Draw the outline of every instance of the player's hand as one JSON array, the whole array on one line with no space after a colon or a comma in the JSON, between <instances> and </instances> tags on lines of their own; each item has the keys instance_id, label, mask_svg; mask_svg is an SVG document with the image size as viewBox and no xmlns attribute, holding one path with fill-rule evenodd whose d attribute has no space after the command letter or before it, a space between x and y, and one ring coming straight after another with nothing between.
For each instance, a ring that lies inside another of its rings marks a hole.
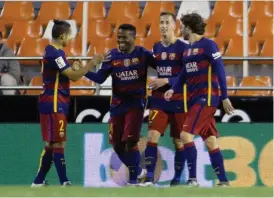
<instances>
[{"instance_id":1,"label":"player's hand","mask_svg":"<svg viewBox=\"0 0 274 198\"><path fill-rule=\"evenodd\" d=\"M90 61L92 61L94 65L98 65L102 63L104 59L104 56L102 55L96 54L92 57L94 58Z\"/></svg>"},{"instance_id":2,"label":"player's hand","mask_svg":"<svg viewBox=\"0 0 274 198\"><path fill-rule=\"evenodd\" d=\"M76 71L84 67L84 66L81 60L78 60L74 61L72 65L72 69Z\"/></svg>"},{"instance_id":3,"label":"player's hand","mask_svg":"<svg viewBox=\"0 0 274 198\"><path fill-rule=\"evenodd\" d=\"M109 62L111 58L111 54L110 51L108 51L104 53L103 56L103 62Z\"/></svg>"},{"instance_id":4,"label":"player's hand","mask_svg":"<svg viewBox=\"0 0 274 198\"><path fill-rule=\"evenodd\" d=\"M170 101L170 99L173 95L174 94L174 90L170 89L171 90L166 91L164 95L165 100Z\"/></svg>"},{"instance_id":5,"label":"player's hand","mask_svg":"<svg viewBox=\"0 0 274 198\"><path fill-rule=\"evenodd\" d=\"M234 108L231 103L229 99L228 98L222 101L223 105L223 107L226 113L229 115L233 114Z\"/></svg>"},{"instance_id":6,"label":"player's hand","mask_svg":"<svg viewBox=\"0 0 274 198\"><path fill-rule=\"evenodd\" d=\"M153 90L155 90L167 84L168 82L169 81L165 78L160 79L162 78L155 78L157 79L152 79L150 83L149 84L149 88Z\"/></svg>"}]
</instances>

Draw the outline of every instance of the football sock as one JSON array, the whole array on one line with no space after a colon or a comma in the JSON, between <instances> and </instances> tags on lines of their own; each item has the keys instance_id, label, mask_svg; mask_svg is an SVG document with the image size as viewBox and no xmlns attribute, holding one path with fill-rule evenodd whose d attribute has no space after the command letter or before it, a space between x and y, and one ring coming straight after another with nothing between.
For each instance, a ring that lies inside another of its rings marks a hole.
<instances>
[{"instance_id":1,"label":"football sock","mask_svg":"<svg viewBox=\"0 0 274 198\"><path fill-rule=\"evenodd\" d=\"M228 182L225 171L223 157L219 148L215 149L209 152L210 160L213 168L220 182Z\"/></svg>"},{"instance_id":2,"label":"football sock","mask_svg":"<svg viewBox=\"0 0 274 198\"><path fill-rule=\"evenodd\" d=\"M185 155L184 148L180 148L182 149L176 149L174 163L175 174L173 180L180 181L181 175L184 168L186 157L185 159Z\"/></svg>"},{"instance_id":3,"label":"football sock","mask_svg":"<svg viewBox=\"0 0 274 198\"><path fill-rule=\"evenodd\" d=\"M64 154L64 148L54 148L53 151L53 156L54 162L60 182L62 185L65 182L69 181L66 174L66 166Z\"/></svg>"},{"instance_id":4,"label":"football sock","mask_svg":"<svg viewBox=\"0 0 274 198\"><path fill-rule=\"evenodd\" d=\"M196 180L197 176L196 178L197 161L197 150L194 142L191 142L184 145L184 151L186 156L187 164L189 172L189 179L192 180Z\"/></svg>"},{"instance_id":5,"label":"football sock","mask_svg":"<svg viewBox=\"0 0 274 198\"><path fill-rule=\"evenodd\" d=\"M37 175L34 181L35 184L42 184L44 182L46 175L50 169L51 167L53 156L53 150L51 148L45 147L42 152L41 154L39 167Z\"/></svg>"},{"instance_id":6,"label":"football sock","mask_svg":"<svg viewBox=\"0 0 274 198\"><path fill-rule=\"evenodd\" d=\"M137 146L133 148L132 148L127 151L127 160L129 172L129 183L134 184L136 184L137 183L138 171L140 163L140 158L141 158L139 150Z\"/></svg>"},{"instance_id":7,"label":"football sock","mask_svg":"<svg viewBox=\"0 0 274 198\"><path fill-rule=\"evenodd\" d=\"M147 173L147 179L152 179L152 182L154 179L154 173L156 165L157 159L157 143L154 143L148 142L145 151L145 158Z\"/></svg>"}]
</instances>

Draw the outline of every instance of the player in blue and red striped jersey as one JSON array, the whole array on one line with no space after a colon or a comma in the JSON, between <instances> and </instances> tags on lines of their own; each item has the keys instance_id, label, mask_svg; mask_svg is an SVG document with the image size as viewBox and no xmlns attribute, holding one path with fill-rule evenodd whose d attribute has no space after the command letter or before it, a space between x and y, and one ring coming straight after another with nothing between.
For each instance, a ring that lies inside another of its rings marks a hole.
<instances>
[{"instance_id":1,"label":"player in blue and red striped jersey","mask_svg":"<svg viewBox=\"0 0 274 198\"><path fill-rule=\"evenodd\" d=\"M147 101L147 70L149 66L156 68L153 54L142 47L134 45L136 34L136 28L129 24L123 24L119 26L117 38L118 44L118 48L110 50L111 61L103 64L100 70L96 73L89 72L86 77L98 83L102 83L106 80L108 76L112 76L112 95L110 109L111 118L110 129L110 135L113 146L114 149L120 159L129 169L129 180L128 185L137 185L137 176L142 174L142 170L139 165L140 163L140 154L137 144L139 140L143 118L143 116Z\"/></svg>"},{"instance_id":2,"label":"player in blue and red striped jersey","mask_svg":"<svg viewBox=\"0 0 274 198\"><path fill-rule=\"evenodd\" d=\"M149 99L149 103L148 108L150 109L148 139L147 146L145 152L147 175L146 179L143 185L148 186L153 185L154 179L154 175L157 159L157 148L160 136L163 136L169 124L170 124L170 136L172 137L175 148L174 165L174 177L169 185L176 185L180 184L180 179L186 160L189 167L189 179L186 184L190 186L197 186L196 171L197 151L194 142L191 142L185 145L180 138L180 134L182 130L185 117L185 112L187 112L187 104L186 97L184 97L186 86L182 86L178 87L177 92L171 99L171 102L167 102L164 97L165 92L170 89L170 85L174 79L180 72L183 66L182 61L183 52L187 48L187 44L176 38L175 34L176 24L176 16L172 13L164 12L160 14L160 23L161 41L155 44L153 48L154 56L156 60L158 78L153 80L150 84L150 86L153 90L152 95Z\"/></svg>"},{"instance_id":3,"label":"player in blue and red striped jersey","mask_svg":"<svg viewBox=\"0 0 274 198\"><path fill-rule=\"evenodd\" d=\"M64 151L66 139L66 133L67 121L66 116L68 112L70 97L70 80L76 81L84 75L94 66L101 63L105 57L96 55L93 60L88 63L84 68L81 62L77 61L73 63L74 67L82 67L77 71L73 70L66 58L64 51L62 50L68 43L71 38L71 28L69 22L54 20L54 25L52 29L52 41L45 49L43 60L42 76L43 78L43 92L39 98L38 105L40 116L40 122L42 134L42 139L47 143L41 155L39 169L36 177L31 187L40 187L45 185L45 178L51 166L52 161L54 162L61 185L67 186L71 184L66 174L66 166L64 154Z\"/></svg>"},{"instance_id":4,"label":"player in blue and red striped jersey","mask_svg":"<svg viewBox=\"0 0 274 198\"><path fill-rule=\"evenodd\" d=\"M220 182L217 186L228 186L229 184L225 171L223 157L219 148L216 137L218 136L214 115L220 99L222 101L224 109L227 114L232 114L234 109L229 100L227 94L227 89L225 72L224 67L219 50L215 42L204 37L205 27L206 25L200 15L196 13L193 13L182 16L181 20L184 38L190 42L189 48L184 51L183 59L185 66L178 77L177 82L173 84L172 89L166 92L165 97L168 101L176 91L177 87L185 83L187 84L187 93L189 110L183 125L181 137L185 143L193 141L194 135L200 135L205 142L208 149L212 166ZM221 95L219 98L219 86L221 90Z\"/></svg>"}]
</instances>

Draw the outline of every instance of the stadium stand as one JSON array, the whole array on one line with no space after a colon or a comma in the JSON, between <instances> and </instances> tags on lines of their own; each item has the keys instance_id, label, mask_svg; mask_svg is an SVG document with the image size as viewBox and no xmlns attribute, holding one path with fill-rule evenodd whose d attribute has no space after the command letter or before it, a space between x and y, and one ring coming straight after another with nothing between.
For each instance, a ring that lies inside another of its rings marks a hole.
<instances>
[{"instance_id":1,"label":"stadium stand","mask_svg":"<svg viewBox=\"0 0 274 198\"><path fill-rule=\"evenodd\" d=\"M190 9L195 9L204 16L207 23L206 31L205 35L215 41L218 45L223 56L243 56L243 7L242 2L234 1L204 1L195 7L190 1L148 2L88 2L88 39L87 46L88 50L87 55L91 56L95 53L102 53L106 50L111 48L116 47L116 41L117 29L121 23L133 23L137 28L137 35L136 44L151 49L154 43L160 40L159 23L159 15L161 11L169 11L175 13L178 19L182 13L186 13ZM68 56L78 56L82 54L82 26L83 2L2 2L0 5L1 10L0 23L0 30L4 40L14 51L17 56L42 56L45 47L48 43L50 38L50 32L52 25L50 22L53 18L67 20L71 20L74 28L74 38L69 44L65 50ZM248 42L249 56L273 56L273 1L251 1L248 11L248 17L249 21L248 28L249 35ZM249 68L251 77L242 78L242 61L225 61L229 85L250 86L251 79L259 79L255 76L267 76L273 72L273 61L249 61ZM25 60L20 62L24 72L31 69L40 67L40 61ZM248 92L237 91L229 94L243 95L252 94ZM176 34L180 36L180 21L177 20ZM253 93L261 96L269 94L267 91L261 92L257 91ZM272 84L272 79L264 80L271 83L261 83L261 86L267 86ZM111 92L101 90L100 94L110 94ZM104 85L110 85L111 79L109 78ZM254 80L255 84L263 80ZM35 83L35 79L32 79L32 83ZM30 76L25 73L24 76ZM90 95L95 93L86 93Z\"/></svg>"}]
</instances>

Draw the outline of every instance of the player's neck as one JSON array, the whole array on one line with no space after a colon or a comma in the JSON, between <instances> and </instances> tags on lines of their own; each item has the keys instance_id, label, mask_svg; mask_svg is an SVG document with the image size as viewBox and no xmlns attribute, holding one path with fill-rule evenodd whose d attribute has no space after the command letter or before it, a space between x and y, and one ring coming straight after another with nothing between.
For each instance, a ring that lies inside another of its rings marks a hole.
<instances>
[{"instance_id":1,"label":"player's neck","mask_svg":"<svg viewBox=\"0 0 274 198\"><path fill-rule=\"evenodd\" d=\"M57 41L56 40L52 40L50 44L51 45L57 49L62 49L63 48L62 44L61 44Z\"/></svg>"},{"instance_id":2,"label":"player's neck","mask_svg":"<svg viewBox=\"0 0 274 198\"><path fill-rule=\"evenodd\" d=\"M129 49L129 50L124 53L126 53L130 54L131 53L135 50L135 45L132 45Z\"/></svg>"},{"instance_id":3,"label":"player's neck","mask_svg":"<svg viewBox=\"0 0 274 198\"><path fill-rule=\"evenodd\" d=\"M194 34L190 34L189 41L190 44L192 44L198 41L203 38L203 35Z\"/></svg>"},{"instance_id":4,"label":"player's neck","mask_svg":"<svg viewBox=\"0 0 274 198\"><path fill-rule=\"evenodd\" d=\"M175 43L176 39L177 41L177 37L174 35L170 36L172 37L166 38L162 37L162 41L161 41L163 45L163 46L167 47L172 44Z\"/></svg>"}]
</instances>

